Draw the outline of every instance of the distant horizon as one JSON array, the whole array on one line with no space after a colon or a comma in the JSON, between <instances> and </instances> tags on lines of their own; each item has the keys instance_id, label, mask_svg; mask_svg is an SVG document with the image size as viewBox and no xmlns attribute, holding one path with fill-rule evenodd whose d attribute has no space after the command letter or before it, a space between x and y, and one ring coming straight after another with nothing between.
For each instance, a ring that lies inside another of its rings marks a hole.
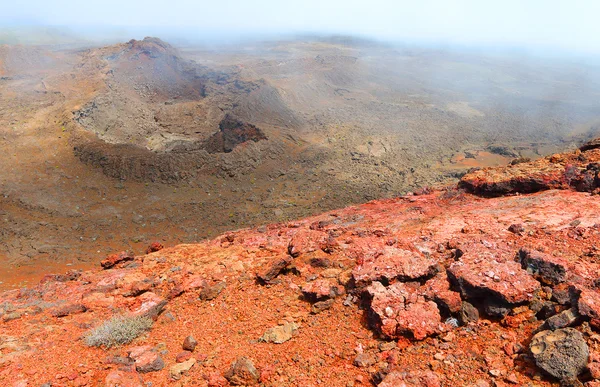
<instances>
[{"instance_id":1,"label":"distant horizon","mask_svg":"<svg viewBox=\"0 0 600 387\"><path fill-rule=\"evenodd\" d=\"M600 52L572 49L539 44L531 44L527 45L504 42L470 42L424 39L383 38L366 34L357 34L338 32L298 31L282 33L272 32L256 32L243 35L230 31L208 30L200 30L192 28L177 28L149 26L135 26L137 27L106 25L80 26L63 26L59 25L18 23L11 25L0 25L0 44L51 45L71 44L80 45L106 45L126 42L132 39L140 40L146 37L155 37L177 46L212 46L219 45L227 47L253 43L264 43L280 41L309 40L348 39L385 45L415 48L450 50L481 51L488 53L510 53L546 57L566 57L600 59ZM43 32L44 36L31 36L27 33Z\"/></svg>"},{"instance_id":2,"label":"distant horizon","mask_svg":"<svg viewBox=\"0 0 600 387\"><path fill-rule=\"evenodd\" d=\"M424 0L419 2L386 0L373 0L368 3L357 0L313 0L278 2L274 0L222 0L218 2L183 0L172 0L167 4L157 0L92 0L82 3L72 0L23 0L4 5L0 20L0 28L25 28L35 26L73 30L75 34L96 31L112 32L114 36L136 35L161 35L166 38L175 37L181 40L223 42L296 35L344 35L365 37L380 41L421 44L460 45L470 47L505 47L591 54L600 54L600 26L595 20L600 11L600 2L589 0L574 0L568 3L560 0L506 0L502 2L467 0ZM187 34L195 36L177 36Z\"/></svg>"}]
</instances>

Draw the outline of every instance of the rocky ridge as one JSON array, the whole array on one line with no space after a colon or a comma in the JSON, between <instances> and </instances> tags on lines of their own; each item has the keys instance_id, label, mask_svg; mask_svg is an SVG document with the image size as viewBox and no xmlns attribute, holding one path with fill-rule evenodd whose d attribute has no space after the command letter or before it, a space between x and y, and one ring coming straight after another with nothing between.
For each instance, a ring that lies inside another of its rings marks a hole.
<instances>
[{"instance_id":1,"label":"rocky ridge","mask_svg":"<svg viewBox=\"0 0 600 387\"><path fill-rule=\"evenodd\" d=\"M600 297L598 277L600 266L600 203L595 194L597 174L592 166L600 160L600 149L585 147L577 151L502 168L473 171L458 185L488 199L454 188L365 203L294 222L231 232L209 241L163 249L158 243L150 246L146 255L138 256L125 252L108 256L98 270L46 276L37 286L3 293L0 297L0 381L7 386L125 386L160 385L369 386L505 386L600 385ZM137 333L117 345L90 346L90 335L116 316L142 322ZM497 188L502 185L511 196L500 196ZM592 184L570 184L575 181L588 181L592 175ZM523 181L536 181L536 191Z\"/></svg>"}]
</instances>

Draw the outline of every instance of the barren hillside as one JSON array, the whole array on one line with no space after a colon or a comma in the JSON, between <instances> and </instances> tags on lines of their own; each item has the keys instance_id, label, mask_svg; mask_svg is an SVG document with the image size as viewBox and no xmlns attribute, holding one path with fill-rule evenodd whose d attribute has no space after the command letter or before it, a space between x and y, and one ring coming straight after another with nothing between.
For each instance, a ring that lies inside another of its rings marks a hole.
<instances>
[{"instance_id":1,"label":"barren hillside","mask_svg":"<svg viewBox=\"0 0 600 387\"><path fill-rule=\"evenodd\" d=\"M535 161L471 172L461 180L461 186L478 194L499 196L486 199L451 186L443 190L377 201L324 213L315 217L229 232L209 241L166 248L154 242L143 255L120 252L106 257L97 269L45 276L39 284L0 294L2 321L0 328L0 380L5 386L228 386L245 385L278 386L513 386L598 386L600 379L600 301L598 292L600 203L598 199L600 151L597 140L578 150ZM511 187L510 196L500 196L499 187Z\"/></svg>"},{"instance_id":2,"label":"barren hillside","mask_svg":"<svg viewBox=\"0 0 600 387\"><path fill-rule=\"evenodd\" d=\"M175 47L155 37L105 47L77 48L5 45L0 48L0 147L0 212L4 224L0 230L1 286L12 287L39 278L48 266L64 269L94 265L99 254L128 248L140 252L155 239L167 245L198 241L232 229L294 219L378 198L391 198L423 187L451 183L471 168L506 164L517 158L534 158L582 143L599 131L598 81L591 65L539 60L514 55L384 45L367 42L325 39L286 41L219 47Z\"/></svg>"}]
</instances>

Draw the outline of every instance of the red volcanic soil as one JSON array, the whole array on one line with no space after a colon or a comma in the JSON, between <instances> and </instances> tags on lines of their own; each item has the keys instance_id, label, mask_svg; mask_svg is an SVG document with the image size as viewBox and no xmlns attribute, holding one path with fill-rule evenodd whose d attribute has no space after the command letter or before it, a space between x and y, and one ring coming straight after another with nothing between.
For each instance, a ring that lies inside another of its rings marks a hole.
<instances>
[{"instance_id":1,"label":"red volcanic soil","mask_svg":"<svg viewBox=\"0 0 600 387\"><path fill-rule=\"evenodd\" d=\"M600 200L571 181L587 174L599 150L593 149L548 158L544 163L563 162L572 178L565 184L549 184L542 193L518 194L521 180L556 181L555 166L539 170L540 161L514 166L519 174L505 169L488 169L465 176L462 185L485 196L484 188L502 182L515 195L485 198L454 189L372 202L293 222L231 232L210 241L161 249L159 244L150 247L148 255L136 256L125 252L107 257L96 270L46 276L37 286L5 292L0 297L0 384L8 386L217 386L240 385L283 386L518 386L597 385L600 374L600 294L597 287L600 268ZM129 344L110 347L88 347L88 332L115 316L146 316L154 321L152 327Z\"/></svg>"}]
</instances>

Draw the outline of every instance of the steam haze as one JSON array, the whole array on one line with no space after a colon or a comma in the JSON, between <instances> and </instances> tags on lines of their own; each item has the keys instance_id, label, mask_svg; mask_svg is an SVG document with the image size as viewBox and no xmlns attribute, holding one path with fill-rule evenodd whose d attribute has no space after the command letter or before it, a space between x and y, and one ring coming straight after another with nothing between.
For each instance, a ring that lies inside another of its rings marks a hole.
<instances>
[{"instance_id":1,"label":"steam haze","mask_svg":"<svg viewBox=\"0 0 600 387\"><path fill-rule=\"evenodd\" d=\"M223 37L234 40L254 36L281 34L317 33L358 35L386 40L450 44L532 47L553 50L563 50L598 54L600 50L598 39L600 32L597 16L600 12L600 3L592 0L566 1L519 0L495 1L458 0L450 1L437 0L411 1L377 0L370 1L348 0L308 0L291 2L272 0L241 1L237 0L209 1L178 0L172 1L145 0L129 1L112 0L83 2L71 0L48 1L44 0L26 0L4 3L0 23L5 26L41 25L71 28L74 33L84 34L94 29L112 29L123 34L147 34L176 36L178 32L191 41L215 37Z\"/></svg>"}]
</instances>

